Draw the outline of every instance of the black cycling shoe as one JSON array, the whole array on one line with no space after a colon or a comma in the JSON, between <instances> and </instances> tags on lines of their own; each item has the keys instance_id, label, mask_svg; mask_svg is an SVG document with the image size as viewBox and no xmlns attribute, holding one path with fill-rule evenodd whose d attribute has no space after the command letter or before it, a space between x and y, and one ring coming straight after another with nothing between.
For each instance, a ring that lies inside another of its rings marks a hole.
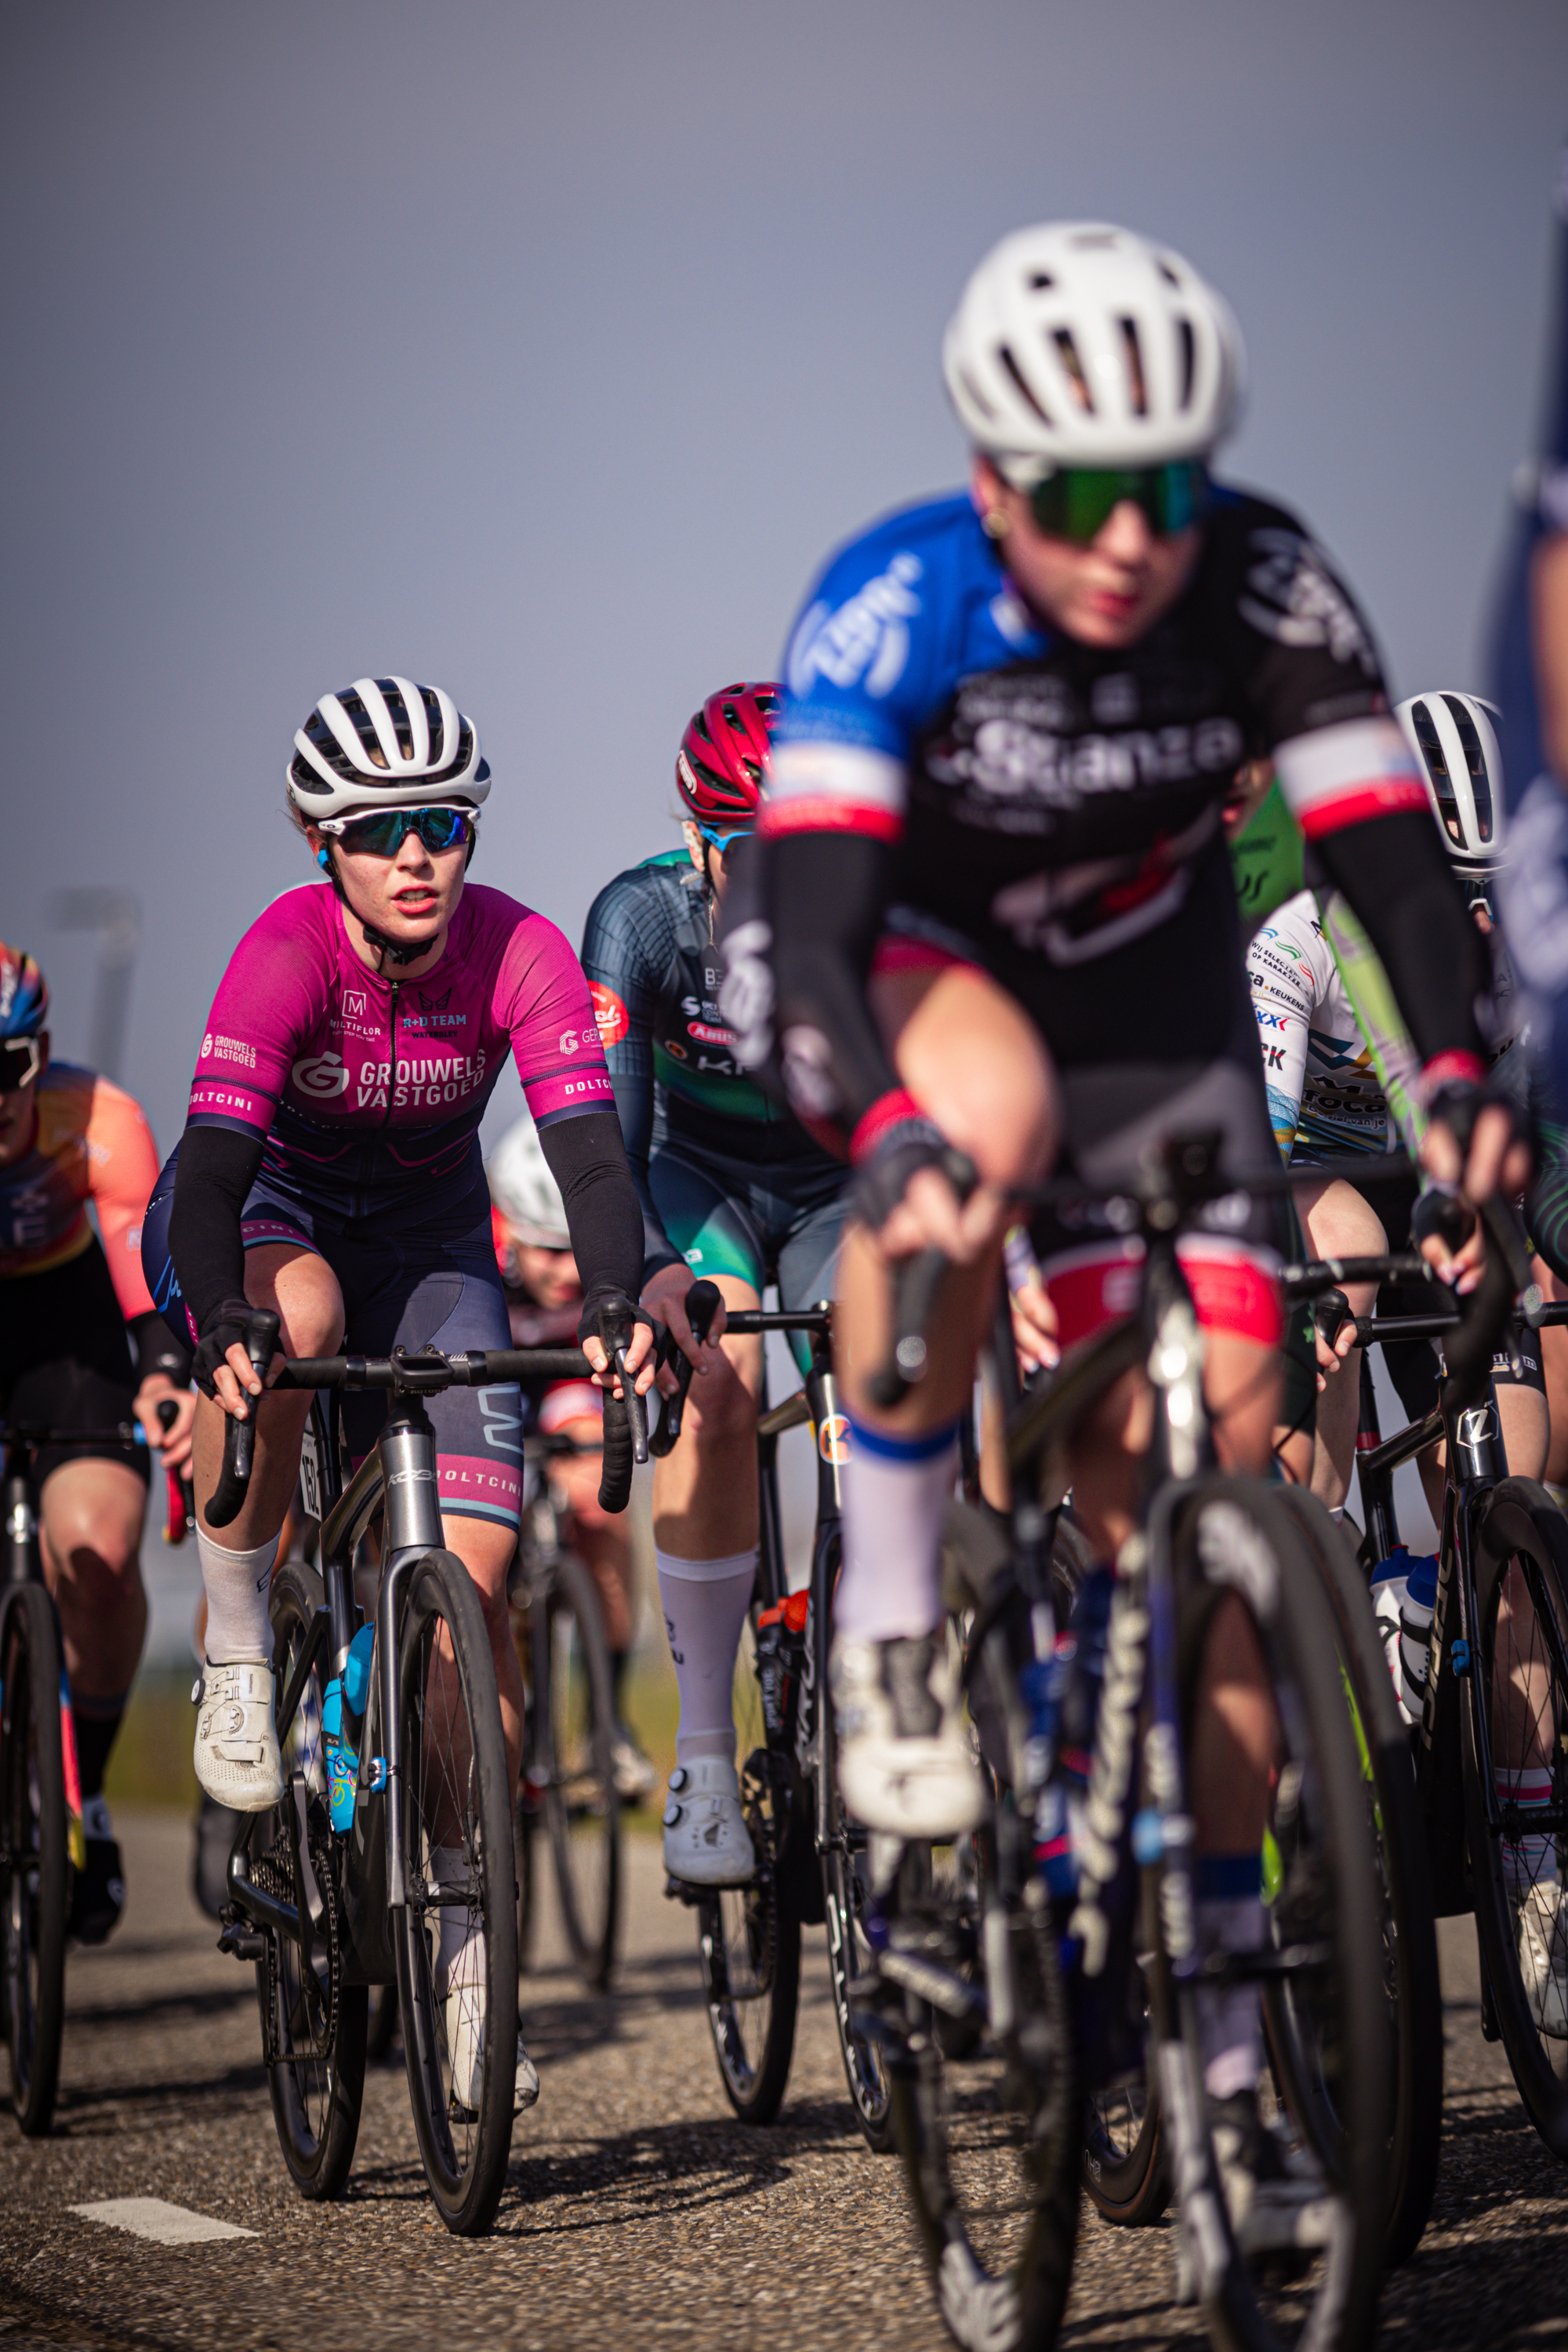
<instances>
[{"instance_id":1,"label":"black cycling shoe","mask_svg":"<svg viewBox=\"0 0 1568 2352\"><path fill-rule=\"evenodd\" d=\"M227 1867L237 1829L243 1816L203 1792L195 1825L192 1883L194 1895L200 1907L214 1920L221 1919L222 1911L231 1899L227 1883Z\"/></svg>"},{"instance_id":2,"label":"black cycling shoe","mask_svg":"<svg viewBox=\"0 0 1568 2352\"><path fill-rule=\"evenodd\" d=\"M105 1942L117 1925L125 1906L126 1892L120 1845L112 1836L85 1836L85 1867L73 1874L68 1931L81 1945L99 1946Z\"/></svg>"}]
</instances>

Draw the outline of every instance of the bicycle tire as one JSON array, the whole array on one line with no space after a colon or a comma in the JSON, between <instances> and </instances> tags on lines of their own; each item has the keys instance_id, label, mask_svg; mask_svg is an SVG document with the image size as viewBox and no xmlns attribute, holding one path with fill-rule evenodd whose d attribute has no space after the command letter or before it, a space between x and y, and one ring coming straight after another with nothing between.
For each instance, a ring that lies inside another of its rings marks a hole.
<instances>
[{"instance_id":1,"label":"bicycle tire","mask_svg":"<svg viewBox=\"0 0 1568 2352\"><path fill-rule=\"evenodd\" d=\"M526 1739L523 1768L514 1815L514 1856L517 1888L517 1947L520 1975L527 1973L531 1967L537 1915L534 1848L539 1831L539 1800L537 1787L529 1787L531 1773L536 1769Z\"/></svg>"},{"instance_id":2,"label":"bicycle tire","mask_svg":"<svg viewBox=\"0 0 1568 2352\"><path fill-rule=\"evenodd\" d=\"M1568 1800L1568 1525L1543 1488L1531 1480L1500 1481L1483 1509L1476 1540L1477 1655L1470 1664L1486 1692L1489 1753L1495 1769L1507 1769L1502 1729L1495 1706L1499 1611L1507 1574L1517 1564L1523 1573L1533 1612L1531 1650L1522 1662L1547 1674L1546 1699L1525 1700L1546 1753L1552 1759L1552 1809L1561 1815ZM1568 2062L1568 2042L1542 2023L1544 2004L1522 1980L1518 1905L1510 1900L1500 1839L1489 1831L1476 1734L1477 1693L1472 1688L1461 1711L1467 1825L1479 1946L1496 2021L1521 2099L1542 2142L1559 2158L1568 2158L1568 2079L1552 2063L1543 2043L1553 2040ZM1552 1868L1560 1897L1566 1837L1552 1840ZM1553 1903L1553 1945L1561 1965L1563 1927ZM1529 1901L1538 1883L1521 1843L1519 1869L1531 1875ZM1511 1634L1504 1655L1520 1660Z\"/></svg>"},{"instance_id":3,"label":"bicycle tire","mask_svg":"<svg viewBox=\"0 0 1568 2352\"><path fill-rule=\"evenodd\" d=\"M1288 2012L1291 2040L1304 2060L1289 2095L1313 2098L1329 2112L1310 2120L1289 2114L1300 2144L1324 2158L1328 2242L1301 2255L1287 2281L1274 2254L1244 2257L1232 2229L1210 2137L1195 1989L1175 1978L1165 1937L1170 1912L1157 1902L1162 1952L1151 1977L1161 2095L1182 2207L1184 2263L1214 2338L1233 2352L1266 2352L1332 2341L1338 2352L1364 2352L1373 2340L1384 2261L1384 2169L1392 2115L1380 1894L1359 1748L1345 1701L1337 1622L1309 1549L1274 1489L1240 1477L1205 1477L1177 1500L1172 1528L1177 1579L1184 1738L1191 1738L1205 1633L1220 1599L1233 1593L1247 1609L1270 1677L1281 1747L1271 1828L1278 1874L1266 1899L1275 1951L1300 1955L1291 1973L1272 1979L1265 1998Z\"/></svg>"},{"instance_id":4,"label":"bicycle tire","mask_svg":"<svg viewBox=\"0 0 1568 2352\"><path fill-rule=\"evenodd\" d=\"M1016 1998L1015 2022L1004 2032L944 2033L945 2014L911 1990L903 1995L902 2033L891 2037L889 2056L892 2114L905 2185L943 2322L964 2352L1046 2352L1059 2336L1076 2255L1084 2128L1073 2026L1059 1971L1057 1929L1047 1906L1022 1899L1005 1912ZM938 1868L930 1847L910 1847L900 1866L897 1905L902 1933L914 1929L915 1948L960 1986L973 1977L976 1893L964 1871Z\"/></svg>"},{"instance_id":5,"label":"bicycle tire","mask_svg":"<svg viewBox=\"0 0 1568 2352\"><path fill-rule=\"evenodd\" d=\"M494 1665L479 1599L465 1566L450 1553L433 1551L419 1558L409 1571L397 1633L397 1670L403 1727L399 1765L407 1865L408 1903L393 1916L399 2006L416 2137L432 2200L454 2236L482 2235L492 2224L504 2185L512 2129L517 2043L516 1894L512 1861L512 1811ZM463 1907L475 1974L457 1988L441 1991L433 1934L447 1909ZM447 2011L455 2001L457 2033L477 2033L480 2060L477 2098L472 2082L455 2084ZM432 1871L433 1830L447 1852L460 1855L465 1879L442 1883ZM462 1907L440 1898L458 1892L467 1897ZM437 1628L445 1637L446 1654L437 1658Z\"/></svg>"},{"instance_id":6,"label":"bicycle tire","mask_svg":"<svg viewBox=\"0 0 1568 2352\"><path fill-rule=\"evenodd\" d=\"M545 1598L542 1670L534 1702L542 1710L543 1748L548 1763L544 1805L563 1918L576 1972L587 1990L607 1990L616 1963L621 1884L621 1822L613 1758L615 1715L613 1676L597 1591L585 1567L574 1554L563 1551L554 1563L552 1581Z\"/></svg>"},{"instance_id":7,"label":"bicycle tire","mask_svg":"<svg viewBox=\"0 0 1568 2352\"><path fill-rule=\"evenodd\" d=\"M321 1664L308 1681L293 1721L281 1731L287 1792L255 1839L252 1876L270 1891L297 1906L307 1898L299 1882L288 1810L300 1789L307 1844L328 1941L324 1987L320 1970L306 1970L300 1946L270 1930L264 1931L268 1951L255 1969L271 2107L285 2163L300 2193L312 2201L330 2201L341 2195L350 2174L362 2110L368 2034L368 1989L342 1984L340 1957L334 1949L337 1860L328 1825L329 1791L321 1726L325 1681ZM321 1576L300 1560L289 1559L275 1574L269 1597L275 1686L281 1696L324 1597Z\"/></svg>"},{"instance_id":8,"label":"bicycle tire","mask_svg":"<svg viewBox=\"0 0 1568 2352\"><path fill-rule=\"evenodd\" d=\"M1147 2073L1134 2082L1086 2097L1083 2163L1083 2189L1101 2218L1118 2228L1143 2228L1154 2225L1168 2209L1173 2188L1169 2159L1168 2136L1163 2125L1155 2078Z\"/></svg>"},{"instance_id":9,"label":"bicycle tire","mask_svg":"<svg viewBox=\"0 0 1568 2352\"><path fill-rule=\"evenodd\" d=\"M704 1890L698 1901L699 1949L710 2029L726 2097L740 2120L760 2126L774 2121L782 2103L791 2064L798 2005L801 1937L798 1874L790 1841L801 1832L805 1817L795 1805L791 1759L765 1745L753 1637L747 1632L737 1663L734 1685L742 1806L757 1859L755 1876L743 1887Z\"/></svg>"},{"instance_id":10,"label":"bicycle tire","mask_svg":"<svg viewBox=\"0 0 1568 2352\"><path fill-rule=\"evenodd\" d=\"M1371 1606L1368 1585L1352 1547L1316 1498L1298 1488L1283 1487L1277 1497L1294 1520L1319 1570L1338 1626L1342 1664L1366 1747L1365 1766L1374 1798L1373 1823L1385 1903L1385 1972L1396 2040L1394 2128L1388 2156L1385 2259L1391 2268L1410 2258L1425 2231L1435 2196L1441 2145L1444 2084L1443 2012L1431 1880L1408 1732L1400 1715Z\"/></svg>"},{"instance_id":11,"label":"bicycle tire","mask_svg":"<svg viewBox=\"0 0 1568 2352\"><path fill-rule=\"evenodd\" d=\"M66 1953L71 1877L61 1731L61 1672L57 1622L48 1594L40 1583L16 1587L5 1601L0 1686L0 2000L8 2050L11 2104L22 2133L32 2138L50 2128L57 2102L64 2023Z\"/></svg>"}]
</instances>

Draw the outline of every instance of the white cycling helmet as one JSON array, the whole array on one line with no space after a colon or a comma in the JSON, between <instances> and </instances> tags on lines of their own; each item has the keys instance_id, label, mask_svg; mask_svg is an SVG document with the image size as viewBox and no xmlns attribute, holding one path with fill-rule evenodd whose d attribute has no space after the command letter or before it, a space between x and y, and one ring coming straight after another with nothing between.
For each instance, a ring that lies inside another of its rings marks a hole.
<instances>
[{"instance_id":1,"label":"white cycling helmet","mask_svg":"<svg viewBox=\"0 0 1568 2352\"><path fill-rule=\"evenodd\" d=\"M349 688L322 697L295 738L296 751L287 772L289 798L303 818L317 821L367 808L446 804L476 808L489 796L490 774L472 723L444 691L399 677L361 678Z\"/></svg>"},{"instance_id":2,"label":"white cycling helmet","mask_svg":"<svg viewBox=\"0 0 1568 2352\"><path fill-rule=\"evenodd\" d=\"M1061 467L1130 468L1205 457L1235 423L1246 364L1240 333L1226 304L1180 256L1110 224L1070 222L1041 224L1002 238L972 275L944 337L943 367L949 394L970 439L1017 488L1026 489Z\"/></svg>"},{"instance_id":3,"label":"white cycling helmet","mask_svg":"<svg viewBox=\"0 0 1568 2352\"><path fill-rule=\"evenodd\" d=\"M526 1110L506 1133L486 1168L490 1192L517 1241L548 1248L570 1247L571 1238L563 1197L543 1154L535 1124Z\"/></svg>"},{"instance_id":4,"label":"white cycling helmet","mask_svg":"<svg viewBox=\"0 0 1568 2352\"><path fill-rule=\"evenodd\" d=\"M1430 803L1450 858L1462 873L1480 877L1497 871L1503 861L1506 823L1502 762L1494 724L1500 716L1496 706L1470 694L1444 690L1425 692L1399 703L1394 714L1421 770Z\"/></svg>"}]
</instances>

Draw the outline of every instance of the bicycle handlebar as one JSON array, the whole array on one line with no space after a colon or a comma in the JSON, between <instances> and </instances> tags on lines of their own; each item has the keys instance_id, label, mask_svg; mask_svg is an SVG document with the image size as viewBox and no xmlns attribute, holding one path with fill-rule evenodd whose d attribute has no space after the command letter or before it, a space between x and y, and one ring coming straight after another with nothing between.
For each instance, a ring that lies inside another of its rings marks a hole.
<instances>
[{"instance_id":1,"label":"bicycle handlebar","mask_svg":"<svg viewBox=\"0 0 1568 2352\"><path fill-rule=\"evenodd\" d=\"M283 1360L272 1390L386 1390L396 1395L428 1396L456 1386L479 1387L541 1378L587 1379L593 1370L581 1349L540 1348L443 1352L429 1348L414 1353L396 1348L388 1359L351 1356ZM607 1511L623 1511L629 1497L632 1466L648 1459L646 1406L625 1374L625 1348L615 1350L616 1369L623 1374L624 1399L605 1394L605 1443L599 1501ZM227 1527L244 1505L253 1467L256 1399L245 1420L226 1417L223 1462L217 1488L205 1515L210 1528ZM271 1366L279 1326L276 1313L258 1309L248 1318L244 1346L263 1381Z\"/></svg>"},{"instance_id":2,"label":"bicycle handlebar","mask_svg":"<svg viewBox=\"0 0 1568 2352\"><path fill-rule=\"evenodd\" d=\"M656 1458L666 1458L679 1437L685 1404L695 1369L693 1360L681 1351L677 1371L676 1391L663 1399L660 1425L649 1439L649 1450ZM700 1344L706 1344L712 1323L723 1302L721 1295L712 1282L701 1278L691 1285L683 1302L689 1325Z\"/></svg>"}]
</instances>

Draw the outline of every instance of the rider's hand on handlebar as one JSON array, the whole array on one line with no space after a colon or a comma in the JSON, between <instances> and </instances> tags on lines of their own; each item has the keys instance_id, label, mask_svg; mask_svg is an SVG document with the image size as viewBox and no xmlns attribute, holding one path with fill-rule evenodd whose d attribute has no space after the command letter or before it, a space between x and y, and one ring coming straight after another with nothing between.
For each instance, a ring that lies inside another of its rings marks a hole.
<instances>
[{"instance_id":1,"label":"rider's hand on handlebar","mask_svg":"<svg viewBox=\"0 0 1568 2352\"><path fill-rule=\"evenodd\" d=\"M626 1347L627 1371L635 1376L633 1384L637 1395L646 1395L655 1378L655 1334L647 1315L622 1294L590 1297L584 1306L579 1326L578 1339L592 1368L595 1382L618 1398L624 1393L621 1380L611 1365L610 1347Z\"/></svg>"},{"instance_id":2,"label":"rider's hand on handlebar","mask_svg":"<svg viewBox=\"0 0 1568 2352\"><path fill-rule=\"evenodd\" d=\"M261 1395L263 1386L247 1352L243 1339L254 1309L246 1298L225 1299L211 1316L206 1332L201 1337L193 1358L192 1375L202 1392L216 1400L228 1415L242 1420L249 1416L247 1398ZM279 1366L284 1359L275 1354L272 1366ZM269 1368L269 1379L277 1375Z\"/></svg>"},{"instance_id":3,"label":"rider's hand on handlebar","mask_svg":"<svg viewBox=\"0 0 1568 2352\"><path fill-rule=\"evenodd\" d=\"M190 1460L196 1399L193 1390L178 1388L166 1373L153 1372L143 1381L136 1393L133 1411L145 1431L149 1446L157 1453L166 1472L177 1475L186 1470ZM177 1407L176 1416L166 1432L161 1427L156 1412L159 1402L173 1398Z\"/></svg>"},{"instance_id":4,"label":"rider's hand on handlebar","mask_svg":"<svg viewBox=\"0 0 1568 2352\"><path fill-rule=\"evenodd\" d=\"M991 1186L978 1185L963 1204L942 1171L930 1165L914 1170L906 1182L900 1198L882 1221L878 1236L883 1254L895 1260L911 1256L928 1247L936 1247L955 1265L971 1264L991 1245L1015 1212L1007 1196Z\"/></svg>"},{"instance_id":5,"label":"rider's hand on handlebar","mask_svg":"<svg viewBox=\"0 0 1568 2352\"><path fill-rule=\"evenodd\" d=\"M1058 1318L1047 1291L1038 1279L1029 1279L1009 1292L1014 1341L1025 1371L1055 1368L1061 1357Z\"/></svg>"},{"instance_id":6,"label":"rider's hand on handlebar","mask_svg":"<svg viewBox=\"0 0 1568 2352\"><path fill-rule=\"evenodd\" d=\"M706 1376L726 1323L726 1310L722 1303L716 1310L706 1346L696 1339L688 1318L686 1301L697 1278L686 1264L673 1264L659 1269L645 1286L641 1303L649 1314L666 1326L699 1375ZM658 1374L658 1384L662 1394L670 1395L676 1391L678 1378L675 1367L668 1363Z\"/></svg>"}]
</instances>

